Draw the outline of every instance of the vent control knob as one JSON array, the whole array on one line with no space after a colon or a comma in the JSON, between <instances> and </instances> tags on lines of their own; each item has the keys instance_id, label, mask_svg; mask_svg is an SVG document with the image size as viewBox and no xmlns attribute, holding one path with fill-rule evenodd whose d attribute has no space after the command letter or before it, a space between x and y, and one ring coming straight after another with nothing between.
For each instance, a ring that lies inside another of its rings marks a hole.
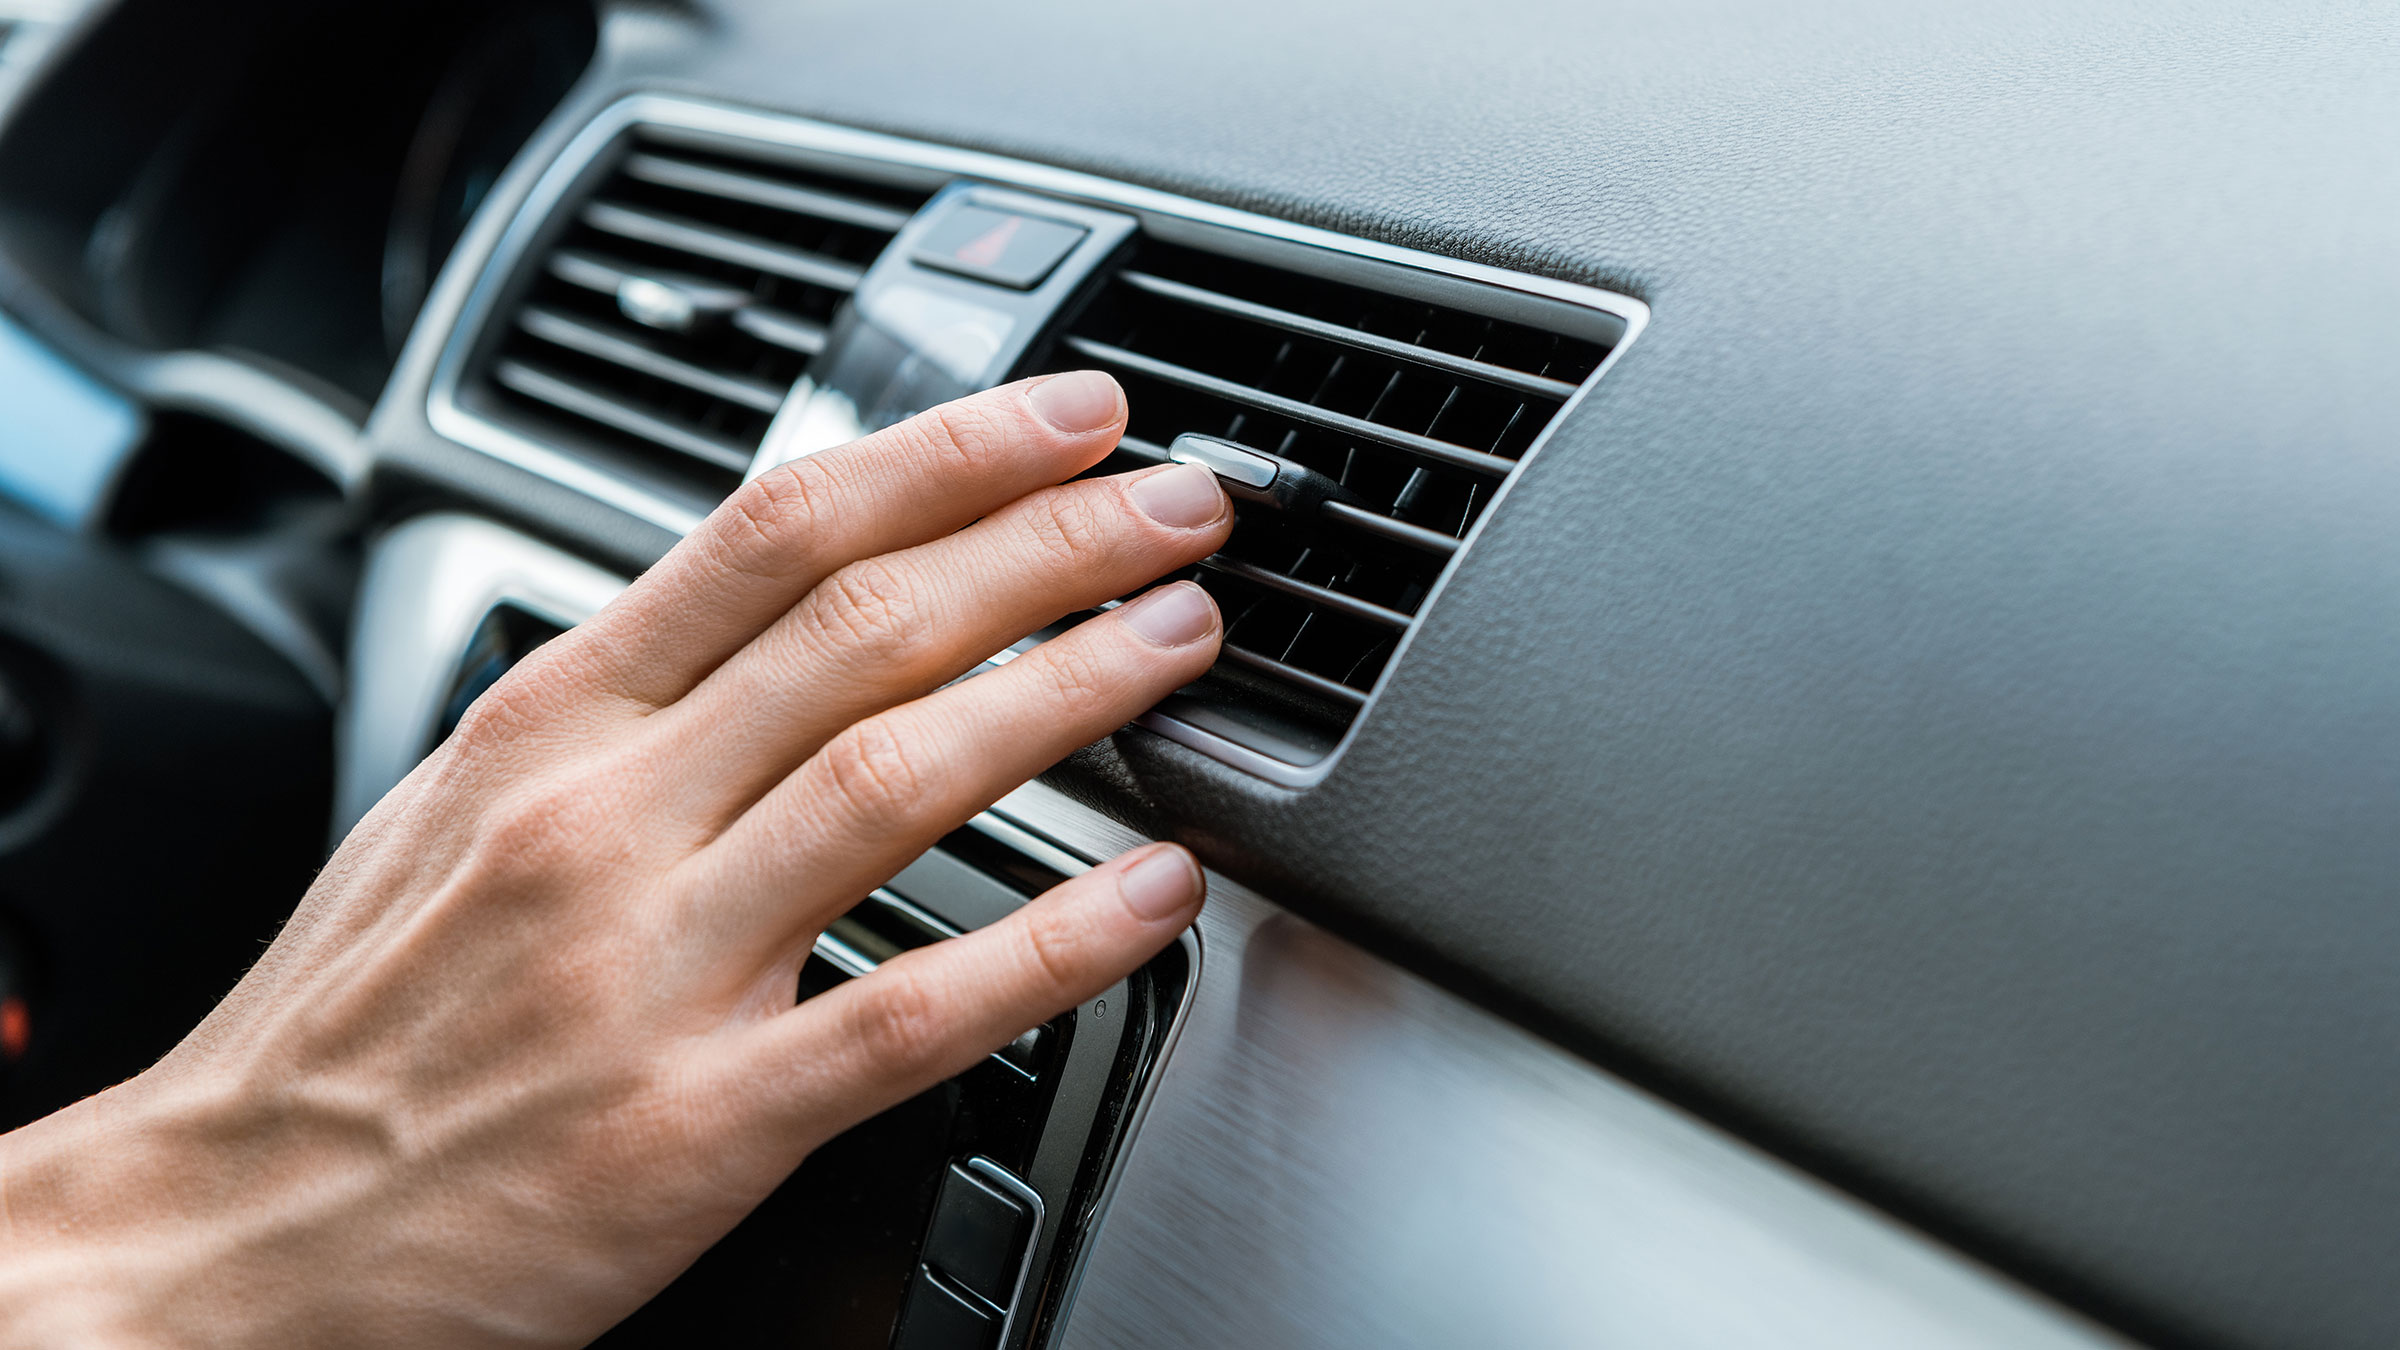
<instances>
[{"instance_id":1,"label":"vent control knob","mask_svg":"<svg viewBox=\"0 0 2400 1350\"><path fill-rule=\"evenodd\" d=\"M1202 465L1231 484L1262 490L1272 488L1281 467L1276 458L1232 442L1186 432L1170 445L1168 456L1173 462Z\"/></svg>"},{"instance_id":2,"label":"vent control knob","mask_svg":"<svg viewBox=\"0 0 2400 1350\"><path fill-rule=\"evenodd\" d=\"M749 292L729 287L705 284L684 284L654 277L626 276L615 289L618 308L628 319L653 329L674 334L688 334L722 321L748 304L752 297Z\"/></svg>"},{"instance_id":3,"label":"vent control knob","mask_svg":"<svg viewBox=\"0 0 2400 1350\"><path fill-rule=\"evenodd\" d=\"M1186 433L1175 438L1166 455L1173 462L1199 464L1213 471L1232 496L1272 507L1300 520L1315 516L1329 501L1360 505L1357 495L1329 476L1289 459L1216 437Z\"/></svg>"}]
</instances>

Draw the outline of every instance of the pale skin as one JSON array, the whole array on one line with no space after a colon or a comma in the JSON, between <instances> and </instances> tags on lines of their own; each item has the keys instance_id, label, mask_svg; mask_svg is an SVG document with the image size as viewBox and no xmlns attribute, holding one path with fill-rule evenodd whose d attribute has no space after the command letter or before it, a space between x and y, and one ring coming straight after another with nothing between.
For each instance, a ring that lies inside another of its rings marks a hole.
<instances>
[{"instance_id":1,"label":"pale skin","mask_svg":"<svg viewBox=\"0 0 2400 1350\"><path fill-rule=\"evenodd\" d=\"M1178 466L1074 483L1122 434L1126 402L1113 380L1089 372L1000 388L770 474L748 485L605 612L537 653L476 704L459 731L353 831L256 967L192 1035L147 1073L0 1139L0 1346L578 1345L660 1290L833 1134L960 1071L1029 1027L1104 990L1173 940L1197 916L1205 884L1187 853L1158 844L1096 867L991 928L917 951L795 1007L798 971L819 929L950 829L1075 749L1103 737L1211 664L1221 637L1218 611L1196 586L1166 586L974 680L948 683L1027 632L1209 555L1231 531L1231 508L1206 470Z\"/></svg>"}]
</instances>

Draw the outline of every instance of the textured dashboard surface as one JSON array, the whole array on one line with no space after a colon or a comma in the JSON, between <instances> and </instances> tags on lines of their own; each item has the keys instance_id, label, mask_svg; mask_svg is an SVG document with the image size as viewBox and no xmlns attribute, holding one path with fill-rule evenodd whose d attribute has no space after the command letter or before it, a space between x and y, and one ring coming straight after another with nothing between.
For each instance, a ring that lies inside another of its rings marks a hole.
<instances>
[{"instance_id":1,"label":"textured dashboard surface","mask_svg":"<svg viewBox=\"0 0 2400 1350\"><path fill-rule=\"evenodd\" d=\"M2400 15L2339 2L1926 5L1887 0L1288 5L1281 0L1017 5L846 2L658 9L614 25L585 108L628 86L673 89L1063 164L1420 248L1626 290L1654 306L1655 325L1532 465L1439 605L1350 755L1321 789L1284 795L1141 735L1123 738L1120 781L1213 861L1349 933L1438 968L1943 1233L2155 1336L2226 1344L2372 1346L2400 1341L2388 1266L2400 1243L2400 882L2400 134ZM425 441L386 415L386 442Z\"/></svg>"}]
</instances>

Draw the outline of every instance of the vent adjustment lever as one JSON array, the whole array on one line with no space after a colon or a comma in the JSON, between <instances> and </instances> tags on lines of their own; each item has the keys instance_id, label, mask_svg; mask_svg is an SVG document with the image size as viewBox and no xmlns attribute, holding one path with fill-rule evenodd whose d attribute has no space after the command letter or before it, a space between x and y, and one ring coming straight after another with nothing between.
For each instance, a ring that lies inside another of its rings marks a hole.
<instances>
[{"instance_id":1,"label":"vent adjustment lever","mask_svg":"<svg viewBox=\"0 0 2400 1350\"><path fill-rule=\"evenodd\" d=\"M1361 498L1333 478L1289 459L1224 439L1193 433L1180 434L1168 448L1167 457L1172 462L1198 464L1213 471L1232 496L1272 507L1301 522L1317 516L1329 502L1361 507Z\"/></svg>"}]
</instances>

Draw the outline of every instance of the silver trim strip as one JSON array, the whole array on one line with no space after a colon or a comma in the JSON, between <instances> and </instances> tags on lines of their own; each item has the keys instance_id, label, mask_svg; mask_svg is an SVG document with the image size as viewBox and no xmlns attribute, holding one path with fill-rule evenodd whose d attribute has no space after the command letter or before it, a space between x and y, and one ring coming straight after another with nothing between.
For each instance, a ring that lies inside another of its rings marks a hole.
<instances>
[{"instance_id":1,"label":"silver trim strip","mask_svg":"<svg viewBox=\"0 0 2400 1350\"><path fill-rule=\"evenodd\" d=\"M970 823L971 827L1066 877L1073 877L1090 870L1096 863L1012 822L1003 814L988 812ZM1138 840L1127 848L1149 841Z\"/></svg>"},{"instance_id":2,"label":"silver trim strip","mask_svg":"<svg viewBox=\"0 0 2400 1350\"><path fill-rule=\"evenodd\" d=\"M1509 271L1328 231L1061 168L814 121L644 92L607 106L567 144L529 190L480 272L436 365L427 409L436 432L679 534L690 532L703 516L573 457L473 416L457 402L468 357L531 243L596 157L636 125L656 126L999 183L1124 210L1175 218L1457 278L1603 312L1622 320L1626 331L1517 464L1457 551L1461 556L1473 545L1556 426L1584 400L1648 326L1651 311L1642 301L1597 288ZM1307 765L1290 764L1159 712L1144 715L1137 724L1276 784L1302 788L1323 780L1354 740L1459 565L1454 554L1344 734L1322 759Z\"/></svg>"},{"instance_id":3,"label":"silver trim strip","mask_svg":"<svg viewBox=\"0 0 2400 1350\"><path fill-rule=\"evenodd\" d=\"M892 911L898 913L923 926L928 930L947 937L960 935L960 930L948 920L936 915L888 889L879 888L872 893L872 899Z\"/></svg>"},{"instance_id":4,"label":"silver trim strip","mask_svg":"<svg viewBox=\"0 0 2400 1350\"><path fill-rule=\"evenodd\" d=\"M821 933L815 938L812 949L813 953L853 978L863 977L873 973L879 963L829 933Z\"/></svg>"}]
</instances>

